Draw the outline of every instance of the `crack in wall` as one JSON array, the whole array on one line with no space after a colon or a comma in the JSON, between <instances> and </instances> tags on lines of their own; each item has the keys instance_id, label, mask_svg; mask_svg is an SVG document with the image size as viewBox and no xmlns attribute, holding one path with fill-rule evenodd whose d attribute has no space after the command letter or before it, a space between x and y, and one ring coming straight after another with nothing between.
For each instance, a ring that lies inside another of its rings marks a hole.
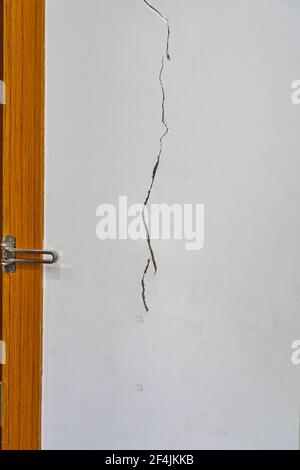
<instances>
[{"instance_id":1,"label":"crack in wall","mask_svg":"<svg viewBox=\"0 0 300 470\"><path fill-rule=\"evenodd\" d=\"M148 313L149 309L146 299L145 284L145 278L148 271L150 265L151 259L149 258L147 262L147 264L145 268L141 282L142 290L142 298L146 313L147 311Z\"/></svg>"},{"instance_id":2,"label":"crack in wall","mask_svg":"<svg viewBox=\"0 0 300 470\"><path fill-rule=\"evenodd\" d=\"M170 23L168 18L161 14L161 12L152 5L146 0L143 0L144 3L154 12L167 24L167 32L166 51L166 56L169 61L171 59L169 50L170 38L171 32L170 27Z\"/></svg>"},{"instance_id":3,"label":"crack in wall","mask_svg":"<svg viewBox=\"0 0 300 470\"><path fill-rule=\"evenodd\" d=\"M148 247L150 254L150 259L148 259L141 282L142 288L142 298L146 313L150 310L149 309L146 298L145 280L151 261L154 269L154 274L157 274L158 268L154 252L151 241L151 238L145 213L152 191L156 178L160 163L164 145L163 146L164 140L170 130L167 124L165 116L165 108L166 94L163 82L163 74L165 67L165 55L168 61L171 59L169 48L170 44L170 35L171 33L169 20L164 16L152 5L147 0L143 0L146 6L161 18L167 25L167 30L166 49L164 54L162 57L162 63L159 75L159 81L161 88L162 97L161 108L161 121L165 129L159 140L160 147L155 164L153 168L151 181L143 207L142 215L143 223L145 228Z\"/></svg>"}]
</instances>

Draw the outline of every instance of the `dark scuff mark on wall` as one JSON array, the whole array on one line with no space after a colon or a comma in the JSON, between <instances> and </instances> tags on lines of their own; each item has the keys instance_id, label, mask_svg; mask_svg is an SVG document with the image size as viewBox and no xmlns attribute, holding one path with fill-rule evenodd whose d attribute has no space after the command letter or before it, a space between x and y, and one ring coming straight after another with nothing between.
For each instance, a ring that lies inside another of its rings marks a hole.
<instances>
[{"instance_id":1,"label":"dark scuff mark on wall","mask_svg":"<svg viewBox=\"0 0 300 470\"><path fill-rule=\"evenodd\" d=\"M146 0L143 0L144 4L153 12L159 16L167 25L167 33L165 53L163 54L161 67L159 73L159 79L162 95L162 100L161 105L162 109L161 114L161 121L164 128L164 131L159 140L159 151L152 173L151 181L143 207L142 215L143 223L145 228L148 247L150 255L150 259L148 259L141 282L142 288L142 298L146 313L150 310L149 309L146 298L145 280L151 261L153 266L155 275L157 273L158 267L151 241L151 238L149 229L145 214L156 178L160 163L164 145L164 140L170 130L167 124L165 116L165 108L166 94L163 82L163 74L165 67L165 58L170 61L170 37L171 33L169 20L158 10Z\"/></svg>"}]
</instances>

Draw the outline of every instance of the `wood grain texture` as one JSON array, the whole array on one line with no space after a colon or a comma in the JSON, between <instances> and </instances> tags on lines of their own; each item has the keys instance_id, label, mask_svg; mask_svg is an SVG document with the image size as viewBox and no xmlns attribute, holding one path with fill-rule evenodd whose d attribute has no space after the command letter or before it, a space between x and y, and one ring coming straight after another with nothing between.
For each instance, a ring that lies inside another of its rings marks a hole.
<instances>
[{"instance_id":1,"label":"wood grain texture","mask_svg":"<svg viewBox=\"0 0 300 470\"><path fill-rule=\"evenodd\" d=\"M44 0L3 0L3 74L6 87L6 102L3 113L2 184L2 201L3 221L2 234L11 234L16 236L18 248L43 248L43 208L44 124ZM3 410L2 449L30 450L40 448L40 430L41 370L42 280L42 270L40 266L18 266L16 274L2 275L2 324L3 336L7 349L7 363L2 369L3 389Z\"/></svg>"}]
</instances>

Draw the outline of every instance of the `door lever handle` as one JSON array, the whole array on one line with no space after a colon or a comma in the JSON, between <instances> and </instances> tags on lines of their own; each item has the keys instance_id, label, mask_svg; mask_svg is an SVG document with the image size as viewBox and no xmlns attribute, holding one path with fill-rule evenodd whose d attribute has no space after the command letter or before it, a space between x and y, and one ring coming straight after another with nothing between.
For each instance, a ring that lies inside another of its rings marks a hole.
<instances>
[{"instance_id":1,"label":"door lever handle","mask_svg":"<svg viewBox=\"0 0 300 470\"><path fill-rule=\"evenodd\" d=\"M16 238L10 235L7 235L3 237L1 245L1 261L2 271L6 273L15 273L17 264L42 264L51 265L55 263L58 259L57 253L51 250L20 249L16 247ZM18 254L23 255L39 255L43 258L25 257L17 257Z\"/></svg>"}]
</instances>

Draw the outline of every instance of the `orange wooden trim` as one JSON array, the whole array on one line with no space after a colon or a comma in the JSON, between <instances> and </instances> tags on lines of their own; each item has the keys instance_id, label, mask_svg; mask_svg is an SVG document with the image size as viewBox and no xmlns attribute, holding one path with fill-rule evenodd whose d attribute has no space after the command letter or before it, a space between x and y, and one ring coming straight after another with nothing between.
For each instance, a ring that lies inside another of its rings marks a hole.
<instances>
[{"instance_id":1,"label":"orange wooden trim","mask_svg":"<svg viewBox=\"0 0 300 470\"><path fill-rule=\"evenodd\" d=\"M44 32L45 0L3 0L3 74L6 87L6 103L3 109L2 188L3 234L11 234L16 237L18 248L43 248L44 136ZM7 363L2 369L3 397L2 449L30 450L40 448L41 388L42 298L42 269L38 266L25 266L18 266L16 274L2 275L2 329L7 351Z\"/></svg>"}]
</instances>

